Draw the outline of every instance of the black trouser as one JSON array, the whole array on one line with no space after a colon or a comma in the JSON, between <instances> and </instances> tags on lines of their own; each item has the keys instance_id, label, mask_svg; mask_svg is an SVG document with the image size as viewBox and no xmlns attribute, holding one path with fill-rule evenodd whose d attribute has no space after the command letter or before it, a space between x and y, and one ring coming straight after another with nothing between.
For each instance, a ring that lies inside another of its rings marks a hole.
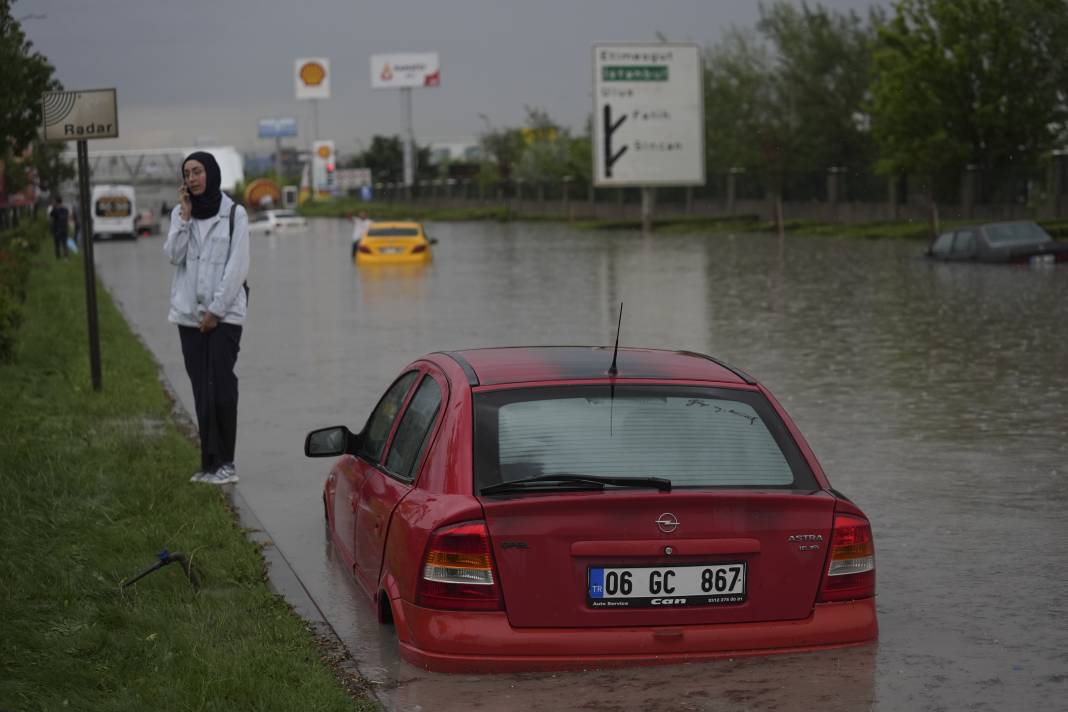
<instances>
[{"instance_id":1,"label":"black trouser","mask_svg":"<svg viewBox=\"0 0 1068 712\"><path fill-rule=\"evenodd\" d=\"M56 258L59 259L68 255L68 248L67 244L68 236L64 234L62 235L53 232L54 245Z\"/></svg>"},{"instance_id":2,"label":"black trouser","mask_svg":"<svg viewBox=\"0 0 1068 712\"><path fill-rule=\"evenodd\" d=\"M193 327L179 326L184 363L192 384L201 445L202 471L213 472L221 465L233 463L236 437L238 394L238 380L234 372L242 331L242 326L220 322L214 330L204 333Z\"/></svg>"}]
</instances>

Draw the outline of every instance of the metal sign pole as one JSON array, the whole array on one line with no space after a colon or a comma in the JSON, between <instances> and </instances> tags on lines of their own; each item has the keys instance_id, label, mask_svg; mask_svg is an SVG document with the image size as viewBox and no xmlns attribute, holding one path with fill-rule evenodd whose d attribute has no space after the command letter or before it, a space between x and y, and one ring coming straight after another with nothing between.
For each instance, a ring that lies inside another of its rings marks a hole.
<instances>
[{"instance_id":1,"label":"metal sign pole","mask_svg":"<svg viewBox=\"0 0 1068 712\"><path fill-rule=\"evenodd\" d=\"M411 199L411 188L415 179L414 154L414 134L412 110L412 92L411 87L401 87L404 138L403 136L403 178L407 198Z\"/></svg>"},{"instance_id":2,"label":"metal sign pole","mask_svg":"<svg viewBox=\"0 0 1068 712\"><path fill-rule=\"evenodd\" d=\"M77 140L77 147L82 240L86 293L86 306L88 321L89 351L92 384L94 391L100 391L102 387L101 365L95 283L95 268L93 252L93 236L92 213L90 204L88 152L86 140Z\"/></svg>"}]
</instances>

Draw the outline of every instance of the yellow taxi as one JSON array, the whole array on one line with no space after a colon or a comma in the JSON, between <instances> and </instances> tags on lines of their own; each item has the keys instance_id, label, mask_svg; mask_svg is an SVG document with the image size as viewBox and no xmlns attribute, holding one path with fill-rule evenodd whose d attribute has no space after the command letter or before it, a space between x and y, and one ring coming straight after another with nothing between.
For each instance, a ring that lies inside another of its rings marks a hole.
<instances>
[{"instance_id":1,"label":"yellow taxi","mask_svg":"<svg viewBox=\"0 0 1068 712\"><path fill-rule=\"evenodd\" d=\"M412 264L425 263L431 260L431 246L436 240L428 239L422 225L417 222L387 221L377 221L372 224L365 237L360 240L357 248L355 260L357 265L388 264Z\"/></svg>"}]
</instances>

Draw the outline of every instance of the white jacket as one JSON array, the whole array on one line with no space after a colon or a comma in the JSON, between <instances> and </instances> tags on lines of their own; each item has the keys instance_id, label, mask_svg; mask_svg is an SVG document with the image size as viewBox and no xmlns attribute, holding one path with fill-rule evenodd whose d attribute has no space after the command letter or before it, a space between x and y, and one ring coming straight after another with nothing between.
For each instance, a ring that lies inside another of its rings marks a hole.
<instances>
[{"instance_id":1,"label":"white jacket","mask_svg":"<svg viewBox=\"0 0 1068 712\"><path fill-rule=\"evenodd\" d=\"M183 326L197 327L205 311L209 311L226 323L242 325L246 317L247 299L243 285L247 277L250 261L248 217L244 208L238 204L234 217L233 236L230 240L229 215L234 201L224 192L218 214L212 218L204 235L200 235L196 219L184 221L180 218L181 205L176 205L172 212L169 232L163 248L169 260L176 268L172 284L168 321Z\"/></svg>"}]
</instances>

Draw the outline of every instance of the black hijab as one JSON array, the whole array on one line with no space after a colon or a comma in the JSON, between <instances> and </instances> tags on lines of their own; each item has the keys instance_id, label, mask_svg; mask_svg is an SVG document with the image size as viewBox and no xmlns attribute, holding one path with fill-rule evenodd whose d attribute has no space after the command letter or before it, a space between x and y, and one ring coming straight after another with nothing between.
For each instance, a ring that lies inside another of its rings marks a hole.
<instances>
[{"instance_id":1,"label":"black hijab","mask_svg":"<svg viewBox=\"0 0 1068 712\"><path fill-rule=\"evenodd\" d=\"M206 190L200 195L193 195L190 191L190 197L192 209L192 216L198 219L208 219L218 214L222 196L220 188L221 182L221 174L220 169L214 157L208 152L198 151L191 154L184 159L181 170L183 183L185 164L191 160L197 161L203 165L206 175Z\"/></svg>"}]
</instances>

